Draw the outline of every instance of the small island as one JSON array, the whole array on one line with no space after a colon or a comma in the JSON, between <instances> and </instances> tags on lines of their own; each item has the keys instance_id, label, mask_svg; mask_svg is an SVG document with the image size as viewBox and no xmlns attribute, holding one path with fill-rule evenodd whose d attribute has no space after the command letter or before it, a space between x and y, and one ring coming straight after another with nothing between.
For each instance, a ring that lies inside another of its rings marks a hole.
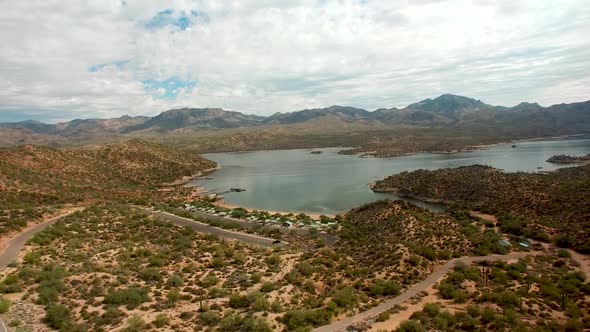
<instances>
[{"instance_id":1,"label":"small island","mask_svg":"<svg viewBox=\"0 0 590 332\"><path fill-rule=\"evenodd\" d=\"M547 162L559 164L581 164L590 163L590 154L589 154L585 156L579 156L559 155L555 155L546 160L548 161Z\"/></svg>"}]
</instances>

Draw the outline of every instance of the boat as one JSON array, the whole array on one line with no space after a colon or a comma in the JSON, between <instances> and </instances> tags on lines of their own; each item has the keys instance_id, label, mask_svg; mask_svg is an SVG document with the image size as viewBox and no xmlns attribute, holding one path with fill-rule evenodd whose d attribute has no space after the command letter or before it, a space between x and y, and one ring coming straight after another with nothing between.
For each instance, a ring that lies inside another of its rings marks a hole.
<instances>
[{"instance_id":1,"label":"boat","mask_svg":"<svg viewBox=\"0 0 590 332\"><path fill-rule=\"evenodd\" d=\"M246 189L240 188L230 188L230 191L233 192L242 192L246 191Z\"/></svg>"},{"instance_id":2,"label":"boat","mask_svg":"<svg viewBox=\"0 0 590 332\"><path fill-rule=\"evenodd\" d=\"M515 144L511 146L513 147L511 148L516 148L518 146Z\"/></svg>"},{"instance_id":3,"label":"boat","mask_svg":"<svg viewBox=\"0 0 590 332\"><path fill-rule=\"evenodd\" d=\"M319 151L316 150L314 151L309 152L312 154L321 154L322 152L323 151Z\"/></svg>"}]
</instances>

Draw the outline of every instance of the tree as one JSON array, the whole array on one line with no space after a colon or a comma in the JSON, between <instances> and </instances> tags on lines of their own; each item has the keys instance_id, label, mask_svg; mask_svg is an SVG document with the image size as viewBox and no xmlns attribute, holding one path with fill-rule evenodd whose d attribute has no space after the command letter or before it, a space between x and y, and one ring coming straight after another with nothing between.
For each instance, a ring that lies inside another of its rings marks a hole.
<instances>
[{"instance_id":1,"label":"tree","mask_svg":"<svg viewBox=\"0 0 590 332\"><path fill-rule=\"evenodd\" d=\"M512 307L519 304L519 299L517 295L512 292L505 291L497 294L495 298L495 302L501 307L502 307L503 313L505 316L507 309L513 308Z\"/></svg>"}]
</instances>

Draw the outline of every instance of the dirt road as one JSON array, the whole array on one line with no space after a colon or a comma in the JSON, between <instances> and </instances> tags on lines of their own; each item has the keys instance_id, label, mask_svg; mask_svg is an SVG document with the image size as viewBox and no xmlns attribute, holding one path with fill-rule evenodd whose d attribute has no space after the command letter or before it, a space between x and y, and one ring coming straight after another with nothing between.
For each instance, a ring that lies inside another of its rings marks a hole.
<instances>
[{"instance_id":1,"label":"dirt road","mask_svg":"<svg viewBox=\"0 0 590 332\"><path fill-rule=\"evenodd\" d=\"M472 256L467 256L453 259L435 269L425 280L411 287L403 293L394 298L384 302L377 306L342 320L314 329L313 332L328 332L343 331L349 326L356 322L362 321L369 318L377 316L383 312L392 308L396 305L400 304L432 286L435 282L447 274L458 262L462 262L468 265L476 261L486 260L491 261L515 259L523 257L534 253L517 252L506 255Z\"/></svg>"}]
</instances>

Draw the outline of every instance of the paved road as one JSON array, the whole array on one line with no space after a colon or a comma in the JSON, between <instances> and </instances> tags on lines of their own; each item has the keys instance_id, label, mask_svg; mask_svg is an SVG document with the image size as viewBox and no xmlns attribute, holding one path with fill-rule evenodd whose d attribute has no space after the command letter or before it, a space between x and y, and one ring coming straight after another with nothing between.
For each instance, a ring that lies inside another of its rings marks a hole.
<instances>
[{"instance_id":1,"label":"paved road","mask_svg":"<svg viewBox=\"0 0 590 332\"><path fill-rule=\"evenodd\" d=\"M293 233L304 236L311 233L311 228L287 228L270 224L262 225L258 223L236 219L219 216L215 216L210 214L199 211L195 211L193 212L188 212L197 217L203 219L216 221L226 223L231 223L240 225L241 228L248 229L252 229L256 228L261 227L262 230L277 230L284 234L289 234ZM338 241L338 237L324 231L320 231L319 236L325 240L327 245L332 246Z\"/></svg>"},{"instance_id":2,"label":"paved road","mask_svg":"<svg viewBox=\"0 0 590 332\"><path fill-rule=\"evenodd\" d=\"M35 225L17 234L7 242L4 248L0 253L0 270L5 268L9 264L17 259L19 253L25 245L27 241L33 237L33 236L62 218L75 212L81 209L77 209L57 216L46 221ZM0 332L2 331L1 324L0 325Z\"/></svg>"},{"instance_id":3,"label":"paved road","mask_svg":"<svg viewBox=\"0 0 590 332\"><path fill-rule=\"evenodd\" d=\"M194 220L178 216L166 212L158 211L154 211L146 208L134 206L155 216L181 226L188 226L197 232L212 234L225 238L237 240L246 243L254 245L269 247L281 246L285 244L285 242L274 244L275 239L262 237L255 235L237 232L214 227L207 224L195 221Z\"/></svg>"},{"instance_id":4,"label":"paved road","mask_svg":"<svg viewBox=\"0 0 590 332\"><path fill-rule=\"evenodd\" d=\"M468 256L452 259L434 270L426 279L410 288L398 296L390 300L384 302L377 306L342 320L314 329L313 332L329 332L342 331L352 324L378 315L385 311L390 309L397 305L402 303L430 287L439 279L446 275L458 262L462 262L466 264L470 264L476 261L486 260L490 261L505 260L520 258L534 253L517 252L506 255L473 256Z\"/></svg>"}]
</instances>

